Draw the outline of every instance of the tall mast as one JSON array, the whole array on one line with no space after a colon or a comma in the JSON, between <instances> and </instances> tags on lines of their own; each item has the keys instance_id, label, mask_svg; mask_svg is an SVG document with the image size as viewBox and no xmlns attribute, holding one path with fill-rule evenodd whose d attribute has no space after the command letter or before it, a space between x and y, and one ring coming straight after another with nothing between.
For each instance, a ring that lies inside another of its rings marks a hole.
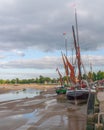
<instances>
[{"instance_id":1,"label":"tall mast","mask_svg":"<svg viewBox=\"0 0 104 130\"><path fill-rule=\"evenodd\" d=\"M76 39L74 27L72 24L72 29L74 41L74 45L76 53L76 57L77 56L77 52L78 52Z\"/></svg>"},{"instance_id":2,"label":"tall mast","mask_svg":"<svg viewBox=\"0 0 104 130\"><path fill-rule=\"evenodd\" d=\"M78 29L77 17L77 13L75 9L75 19L76 27L75 25L76 29L76 34L75 36L74 26L72 26L73 36L74 40L74 44L76 52L76 55L78 68L79 76L78 74L79 83L80 83L82 78L81 69L81 61L80 57L81 59L80 55L80 51L79 42Z\"/></svg>"},{"instance_id":3,"label":"tall mast","mask_svg":"<svg viewBox=\"0 0 104 130\"><path fill-rule=\"evenodd\" d=\"M79 48L79 40L78 27L77 16L77 12L75 7L75 19L76 31L76 38L78 46Z\"/></svg>"},{"instance_id":4,"label":"tall mast","mask_svg":"<svg viewBox=\"0 0 104 130\"><path fill-rule=\"evenodd\" d=\"M77 12L75 7L75 21L76 25L75 23L76 27L76 38L77 42L76 40L77 44L77 60L78 64L79 76L78 77L80 83L82 78L81 69L81 62L80 51L79 40L78 27L77 16Z\"/></svg>"},{"instance_id":5,"label":"tall mast","mask_svg":"<svg viewBox=\"0 0 104 130\"><path fill-rule=\"evenodd\" d=\"M66 57L67 55L67 38L65 38L65 43L66 53Z\"/></svg>"},{"instance_id":6,"label":"tall mast","mask_svg":"<svg viewBox=\"0 0 104 130\"><path fill-rule=\"evenodd\" d=\"M67 41L66 32L63 33L65 40L65 45L66 57L67 55Z\"/></svg>"}]
</instances>

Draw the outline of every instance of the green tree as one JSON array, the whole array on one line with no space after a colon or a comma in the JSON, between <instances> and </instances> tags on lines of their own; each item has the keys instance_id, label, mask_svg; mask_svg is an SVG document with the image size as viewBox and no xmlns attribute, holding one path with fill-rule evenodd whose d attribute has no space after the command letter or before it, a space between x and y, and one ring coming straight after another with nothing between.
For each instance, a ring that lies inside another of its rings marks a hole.
<instances>
[{"instance_id":1,"label":"green tree","mask_svg":"<svg viewBox=\"0 0 104 130\"><path fill-rule=\"evenodd\" d=\"M91 77L93 77L93 81L96 81L97 80L97 76L95 72L93 72L93 76Z\"/></svg>"},{"instance_id":2,"label":"green tree","mask_svg":"<svg viewBox=\"0 0 104 130\"><path fill-rule=\"evenodd\" d=\"M102 73L103 72L99 71L97 73L97 80L101 80L102 78Z\"/></svg>"},{"instance_id":3,"label":"green tree","mask_svg":"<svg viewBox=\"0 0 104 130\"><path fill-rule=\"evenodd\" d=\"M40 75L39 78L39 83L45 83L45 78L44 77Z\"/></svg>"},{"instance_id":4,"label":"green tree","mask_svg":"<svg viewBox=\"0 0 104 130\"><path fill-rule=\"evenodd\" d=\"M4 84L5 82L2 78L0 81L0 84Z\"/></svg>"}]
</instances>

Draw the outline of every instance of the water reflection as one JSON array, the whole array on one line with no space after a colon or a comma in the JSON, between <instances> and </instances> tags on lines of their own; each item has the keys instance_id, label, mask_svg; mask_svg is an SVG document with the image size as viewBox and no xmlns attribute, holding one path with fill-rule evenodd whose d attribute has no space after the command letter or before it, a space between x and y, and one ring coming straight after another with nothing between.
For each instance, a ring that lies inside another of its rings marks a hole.
<instances>
[{"instance_id":1,"label":"water reflection","mask_svg":"<svg viewBox=\"0 0 104 130\"><path fill-rule=\"evenodd\" d=\"M34 89L30 88L26 88L28 89L25 89L17 91L13 91L8 93L2 94L0 94L0 102L3 101L7 101L19 99L26 98L32 98L32 97L40 95L41 91L39 90Z\"/></svg>"},{"instance_id":2,"label":"water reflection","mask_svg":"<svg viewBox=\"0 0 104 130\"><path fill-rule=\"evenodd\" d=\"M86 130L86 124L87 112L86 114L87 110L87 104L81 104L79 105L71 104L67 107L68 115L68 122L69 120L68 125L69 130Z\"/></svg>"}]
</instances>

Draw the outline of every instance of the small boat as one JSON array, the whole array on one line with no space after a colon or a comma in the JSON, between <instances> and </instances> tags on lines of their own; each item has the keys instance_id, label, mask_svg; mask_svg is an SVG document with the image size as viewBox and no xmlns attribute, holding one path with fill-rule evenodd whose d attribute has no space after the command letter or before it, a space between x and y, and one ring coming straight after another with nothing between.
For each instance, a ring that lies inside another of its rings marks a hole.
<instances>
[{"instance_id":1,"label":"small boat","mask_svg":"<svg viewBox=\"0 0 104 130\"><path fill-rule=\"evenodd\" d=\"M56 93L59 94L66 94L67 88L63 86L59 86L57 87L56 88Z\"/></svg>"},{"instance_id":2,"label":"small boat","mask_svg":"<svg viewBox=\"0 0 104 130\"><path fill-rule=\"evenodd\" d=\"M64 85L62 76L58 68L55 70L58 72L59 76L60 86L57 86L56 89L56 93L59 94L66 94L67 89Z\"/></svg>"}]
</instances>

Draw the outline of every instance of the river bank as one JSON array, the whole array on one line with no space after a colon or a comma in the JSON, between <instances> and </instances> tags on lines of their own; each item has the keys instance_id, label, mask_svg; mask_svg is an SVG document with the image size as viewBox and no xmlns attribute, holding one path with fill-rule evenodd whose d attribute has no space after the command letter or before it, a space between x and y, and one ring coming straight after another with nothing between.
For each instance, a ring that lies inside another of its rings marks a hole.
<instances>
[{"instance_id":1,"label":"river bank","mask_svg":"<svg viewBox=\"0 0 104 130\"><path fill-rule=\"evenodd\" d=\"M44 91L45 89L45 91L51 89L55 88L57 86L55 85L49 85L45 84L47 85L43 84L0 84L0 94L3 93L10 92L8 91L15 90L19 90L28 88L32 88L42 90Z\"/></svg>"}]
</instances>

